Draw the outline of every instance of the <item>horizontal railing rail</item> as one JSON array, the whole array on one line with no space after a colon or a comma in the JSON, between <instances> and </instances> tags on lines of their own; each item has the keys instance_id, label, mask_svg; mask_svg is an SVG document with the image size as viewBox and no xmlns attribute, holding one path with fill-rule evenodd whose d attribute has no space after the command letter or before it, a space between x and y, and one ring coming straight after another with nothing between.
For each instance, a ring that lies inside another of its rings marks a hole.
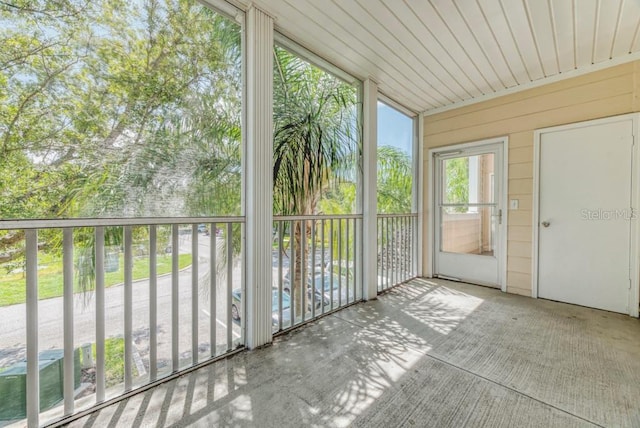
<instances>
[{"instance_id":1,"label":"horizontal railing rail","mask_svg":"<svg viewBox=\"0 0 640 428\"><path fill-rule=\"evenodd\" d=\"M0 232L20 237L14 242L15 252L23 255L23 268L14 274L6 274L0 287L24 290L24 294L16 293L13 301L0 304L0 313L25 313L25 318L0 327L0 349L16 357L0 359L0 372L21 373L26 377L26 393L15 400L26 402L26 415L15 407L6 411L0 404L1 420L27 418L30 426L59 420L164 378L177 376L181 371L231 352L244 344L244 320L235 310L243 307L243 268L242 241L245 217L190 217L181 218L18 220L0 221Z\"/></svg>"},{"instance_id":2,"label":"horizontal railing rail","mask_svg":"<svg viewBox=\"0 0 640 428\"><path fill-rule=\"evenodd\" d=\"M273 298L273 332L286 330L362 300L363 296L360 263L362 215L308 215L306 216L274 216L274 233L273 237L274 261L274 282L272 290Z\"/></svg>"},{"instance_id":3,"label":"horizontal railing rail","mask_svg":"<svg viewBox=\"0 0 640 428\"><path fill-rule=\"evenodd\" d=\"M405 214L377 214L377 259L378 293L382 292L416 277L417 273L417 231L418 213L407 213Z\"/></svg>"},{"instance_id":4,"label":"horizontal railing rail","mask_svg":"<svg viewBox=\"0 0 640 428\"><path fill-rule=\"evenodd\" d=\"M111 226L133 226L156 225L182 224L219 223L245 223L245 218L240 216L220 217L149 217L127 218L87 218L53 219L31 219L9 220L0 220L0 230L32 229L68 228Z\"/></svg>"}]
</instances>

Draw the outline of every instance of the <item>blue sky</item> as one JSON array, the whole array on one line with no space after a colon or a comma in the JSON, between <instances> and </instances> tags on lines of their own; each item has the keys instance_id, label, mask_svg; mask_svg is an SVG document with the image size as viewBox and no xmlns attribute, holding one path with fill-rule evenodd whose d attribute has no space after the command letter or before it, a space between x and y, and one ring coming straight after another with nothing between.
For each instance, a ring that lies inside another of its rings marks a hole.
<instances>
[{"instance_id":1,"label":"blue sky","mask_svg":"<svg viewBox=\"0 0 640 428\"><path fill-rule=\"evenodd\" d=\"M387 145L397 147L412 157L413 120L407 116L381 102L378 102L378 146Z\"/></svg>"}]
</instances>

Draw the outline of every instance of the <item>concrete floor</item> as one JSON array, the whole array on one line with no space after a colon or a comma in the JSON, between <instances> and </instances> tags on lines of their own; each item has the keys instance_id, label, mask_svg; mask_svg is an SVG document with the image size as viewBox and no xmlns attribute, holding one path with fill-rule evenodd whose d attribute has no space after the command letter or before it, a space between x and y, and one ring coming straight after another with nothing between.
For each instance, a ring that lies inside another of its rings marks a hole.
<instances>
[{"instance_id":1,"label":"concrete floor","mask_svg":"<svg viewBox=\"0 0 640 428\"><path fill-rule=\"evenodd\" d=\"M415 280L380 297L377 301L356 305L276 339L273 346L233 356L71 423L72 427L177 427L186 426L329 427L349 425L367 427L580 427L585 426L640 427L640 321L623 315L502 293L497 290L445 281Z\"/></svg>"}]
</instances>

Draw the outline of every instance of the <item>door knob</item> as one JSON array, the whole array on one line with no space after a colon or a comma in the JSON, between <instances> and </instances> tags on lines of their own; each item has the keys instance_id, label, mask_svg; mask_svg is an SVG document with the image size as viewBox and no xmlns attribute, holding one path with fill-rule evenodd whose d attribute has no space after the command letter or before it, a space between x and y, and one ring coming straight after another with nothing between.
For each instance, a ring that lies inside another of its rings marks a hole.
<instances>
[{"instance_id":1,"label":"door knob","mask_svg":"<svg viewBox=\"0 0 640 428\"><path fill-rule=\"evenodd\" d=\"M550 222L548 221L544 221L540 224L542 224L542 226L546 228L550 226Z\"/></svg>"}]
</instances>

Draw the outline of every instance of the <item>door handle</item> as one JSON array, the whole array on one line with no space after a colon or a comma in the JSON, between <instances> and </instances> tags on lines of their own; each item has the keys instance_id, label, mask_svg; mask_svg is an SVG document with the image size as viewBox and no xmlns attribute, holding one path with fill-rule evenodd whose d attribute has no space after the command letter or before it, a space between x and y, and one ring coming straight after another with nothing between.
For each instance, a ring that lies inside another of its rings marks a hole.
<instances>
[{"instance_id":1,"label":"door handle","mask_svg":"<svg viewBox=\"0 0 640 428\"><path fill-rule=\"evenodd\" d=\"M540 224L542 224L542 226L546 228L550 226L550 222L548 221L544 221Z\"/></svg>"}]
</instances>

